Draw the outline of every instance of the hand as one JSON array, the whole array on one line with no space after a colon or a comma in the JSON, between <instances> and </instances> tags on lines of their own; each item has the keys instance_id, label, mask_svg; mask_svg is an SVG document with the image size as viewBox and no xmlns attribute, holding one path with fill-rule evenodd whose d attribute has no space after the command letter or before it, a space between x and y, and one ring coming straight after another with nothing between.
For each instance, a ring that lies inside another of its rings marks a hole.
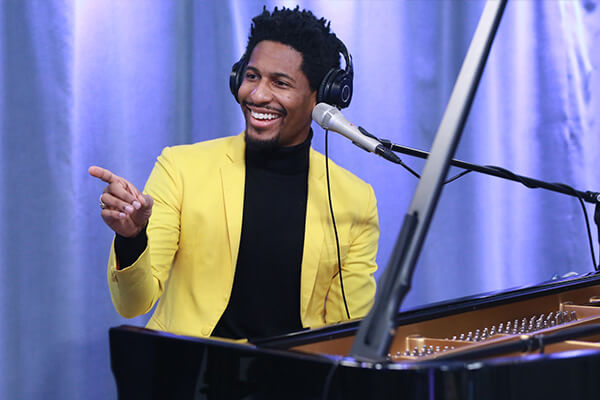
<instances>
[{"instance_id":1,"label":"hand","mask_svg":"<svg viewBox=\"0 0 600 400\"><path fill-rule=\"evenodd\" d=\"M95 166L91 166L88 171L90 175L100 179L108 184L101 195L100 200L105 206L101 211L101 215L105 223L114 231L120 235L126 237L134 237L145 227L152 212L153 198L149 195L142 194L135 186L123 178L114 174L110 170Z\"/></svg>"}]
</instances>

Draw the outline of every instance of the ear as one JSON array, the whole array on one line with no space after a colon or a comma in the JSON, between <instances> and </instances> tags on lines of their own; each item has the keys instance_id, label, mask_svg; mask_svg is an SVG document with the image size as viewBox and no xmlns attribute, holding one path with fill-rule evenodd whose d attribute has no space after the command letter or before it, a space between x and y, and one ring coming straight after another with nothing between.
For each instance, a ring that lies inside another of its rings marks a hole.
<instances>
[{"instance_id":1,"label":"ear","mask_svg":"<svg viewBox=\"0 0 600 400\"><path fill-rule=\"evenodd\" d=\"M315 109L313 108L316 106L317 102L317 94L318 94L317 90L315 90L311 92L310 96L310 100L311 108Z\"/></svg>"}]
</instances>

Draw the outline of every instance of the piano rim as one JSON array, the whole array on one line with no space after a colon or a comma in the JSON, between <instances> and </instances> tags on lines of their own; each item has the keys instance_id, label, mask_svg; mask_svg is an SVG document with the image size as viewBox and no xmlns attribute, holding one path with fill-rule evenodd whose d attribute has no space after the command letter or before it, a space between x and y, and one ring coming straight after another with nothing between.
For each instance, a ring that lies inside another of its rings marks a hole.
<instances>
[{"instance_id":1,"label":"piano rim","mask_svg":"<svg viewBox=\"0 0 600 400\"><path fill-rule=\"evenodd\" d=\"M508 304L537 297L559 293L565 290L572 290L600 284L600 272L591 272L586 274L559 280L545 282L535 286L525 286L514 288L504 291L495 291L438 302L428 304L404 311L399 312L395 319L395 326L406 325L436 318L489 308L504 304ZM356 333L362 319L357 319L352 321L342 322L313 329L307 329L279 336L255 340L251 343L261 348L278 349L286 349L316 342L337 339L350 336Z\"/></svg>"},{"instance_id":2,"label":"piano rim","mask_svg":"<svg viewBox=\"0 0 600 400\"><path fill-rule=\"evenodd\" d=\"M524 363L546 363L554 360L596 358L600 360L600 350L590 349L581 349L571 350L559 353L546 354L542 353L530 354L525 354L518 356L504 356L480 360L426 360L414 362L369 362L359 361L349 356L310 353L292 349L283 349L265 348L250 344L232 340L186 336L129 325L121 325L109 329L110 342L118 335L131 335L142 334L154 336L161 340L192 342L202 345L217 346L224 350L240 351L257 354L266 354L276 357L292 357L300 361L315 362L330 365L333 371L339 368L345 368L394 371L405 370L419 371L428 370L441 370L447 372L460 371L466 369L472 371L479 369L491 367L501 367ZM111 355L111 365L114 360Z\"/></svg>"}]
</instances>

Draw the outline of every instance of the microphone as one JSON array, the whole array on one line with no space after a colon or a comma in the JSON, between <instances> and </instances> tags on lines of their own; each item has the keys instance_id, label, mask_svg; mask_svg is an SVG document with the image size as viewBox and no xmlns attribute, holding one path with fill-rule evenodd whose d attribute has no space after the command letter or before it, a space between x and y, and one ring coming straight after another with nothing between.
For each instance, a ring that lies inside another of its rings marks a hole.
<instances>
[{"instance_id":1,"label":"microphone","mask_svg":"<svg viewBox=\"0 0 600 400\"><path fill-rule=\"evenodd\" d=\"M369 152L379 155L392 162L400 164L401 160L394 152L387 148L379 141L373 137L365 130L350 123L337 108L325 103L319 103L314 108L312 114L312 119L320 125L324 129L336 132L351 140L357 146Z\"/></svg>"}]
</instances>

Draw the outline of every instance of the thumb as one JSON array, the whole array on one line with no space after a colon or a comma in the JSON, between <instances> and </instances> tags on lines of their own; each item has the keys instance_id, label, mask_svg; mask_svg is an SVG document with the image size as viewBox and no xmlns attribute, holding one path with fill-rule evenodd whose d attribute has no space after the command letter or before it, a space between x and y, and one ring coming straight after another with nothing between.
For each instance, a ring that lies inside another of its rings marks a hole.
<instances>
[{"instance_id":1,"label":"thumb","mask_svg":"<svg viewBox=\"0 0 600 400\"><path fill-rule=\"evenodd\" d=\"M140 204L140 208L135 211L131 216L132 221L138 226L142 227L146 225L152 213L153 199L150 195L142 194L138 197Z\"/></svg>"},{"instance_id":2,"label":"thumb","mask_svg":"<svg viewBox=\"0 0 600 400\"><path fill-rule=\"evenodd\" d=\"M154 203L152 196L151 196L147 194L141 194L141 206L140 211L151 211L153 206L153 201Z\"/></svg>"}]
</instances>

